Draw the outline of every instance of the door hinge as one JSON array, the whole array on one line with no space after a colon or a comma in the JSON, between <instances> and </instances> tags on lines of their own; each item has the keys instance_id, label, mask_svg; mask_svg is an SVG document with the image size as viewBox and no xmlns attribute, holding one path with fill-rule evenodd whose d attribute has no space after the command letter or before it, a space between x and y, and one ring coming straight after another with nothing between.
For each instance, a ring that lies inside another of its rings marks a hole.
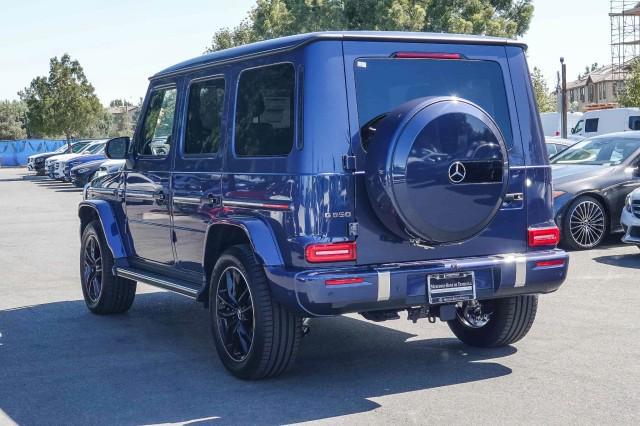
<instances>
[{"instance_id":1,"label":"door hinge","mask_svg":"<svg viewBox=\"0 0 640 426\"><path fill-rule=\"evenodd\" d=\"M348 230L349 236L353 237L357 237L358 235L358 223L356 222L352 222L348 224Z\"/></svg>"},{"instance_id":2,"label":"door hinge","mask_svg":"<svg viewBox=\"0 0 640 426\"><path fill-rule=\"evenodd\" d=\"M343 155L342 157L343 169L346 170L351 171L355 171L356 169L356 156L352 155Z\"/></svg>"}]
</instances>

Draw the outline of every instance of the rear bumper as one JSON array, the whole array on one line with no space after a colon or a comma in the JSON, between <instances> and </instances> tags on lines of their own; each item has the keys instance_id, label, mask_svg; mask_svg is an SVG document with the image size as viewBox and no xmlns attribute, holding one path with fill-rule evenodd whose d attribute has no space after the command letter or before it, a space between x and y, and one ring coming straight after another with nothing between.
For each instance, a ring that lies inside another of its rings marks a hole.
<instances>
[{"instance_id":1,"label":"rear bumper","mask_svg":"<svg viewBox=\"0 0 640 426\"><path fill-rule=\"evenodd\" d=\"M566 278L569 258L564 250L555 249L521 254L501 255L485 257L441 260L341 268L295 271L280 267L265 267L266 275L271 282L274 297L281 303L306 315L314 316L335 315L343 313L402 308L427 305L426 278L428 274L462 271L474 271L477 299L482 300L526 294L541 294L556 291ZM326 286L326 279L364 278L362 283ZM539 261L563 260L561 264L540 267Z\"/></svg>"}]
</instances>

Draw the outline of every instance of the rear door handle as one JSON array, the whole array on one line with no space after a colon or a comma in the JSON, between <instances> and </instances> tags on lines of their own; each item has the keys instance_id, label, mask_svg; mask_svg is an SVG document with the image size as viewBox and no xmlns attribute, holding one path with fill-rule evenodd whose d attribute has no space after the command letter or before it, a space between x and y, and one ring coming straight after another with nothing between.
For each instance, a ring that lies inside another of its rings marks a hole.
<instances>
[{"instance_id":1,"label":"rear door handle","mask_svg":"<svg viewBox=\"0 0 640 426\"><path fill-rule=\"evenodd\" d=\"M209 207L213 207L219 205L220 203L220 198L211 193L209 193L206 198L206 203Z\"/></svg>"}]
</instances>

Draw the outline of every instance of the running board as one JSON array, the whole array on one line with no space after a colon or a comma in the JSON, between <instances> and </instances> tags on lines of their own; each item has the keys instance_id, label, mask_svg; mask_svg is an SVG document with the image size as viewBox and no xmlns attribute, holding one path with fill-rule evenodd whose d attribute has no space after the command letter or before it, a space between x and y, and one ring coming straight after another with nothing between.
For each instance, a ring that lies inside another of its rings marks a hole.
<instances>
[{"instance_id":1,"label":"running board","mask_svg":"<svg viewBox=\"0 0 640 426\"><path fill-rule=\"evenodd\" d=\"M118 267L114 267L114 273L116 276L128 279L175 292L194 299L196 298L199 290L194 284L145 271L138 269Z\"/></svg>"}]
</instances>

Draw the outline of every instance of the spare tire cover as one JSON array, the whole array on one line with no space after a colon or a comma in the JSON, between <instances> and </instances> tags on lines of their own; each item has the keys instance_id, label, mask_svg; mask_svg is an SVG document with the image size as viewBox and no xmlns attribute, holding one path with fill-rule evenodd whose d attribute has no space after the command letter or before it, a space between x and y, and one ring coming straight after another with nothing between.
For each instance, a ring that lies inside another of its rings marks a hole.
<instances>
[{"instance_id":1,"label":"spare tire cover","mask_svg":"<svg viewBox=\"0 0 640 426\"><path fill-rule=\"evenodd\" d=\"M421 98L405 103L376 123L374 133L368 146L366 172L367 191L373 210L386 227L400 238L411 239L431 245L458 242L470 238L486 228L501 206L506 191L508 176L507 147L498 126L490 116L476 104L463 99L448 97L444 98Z\"/></svg>"}]
</instances>

